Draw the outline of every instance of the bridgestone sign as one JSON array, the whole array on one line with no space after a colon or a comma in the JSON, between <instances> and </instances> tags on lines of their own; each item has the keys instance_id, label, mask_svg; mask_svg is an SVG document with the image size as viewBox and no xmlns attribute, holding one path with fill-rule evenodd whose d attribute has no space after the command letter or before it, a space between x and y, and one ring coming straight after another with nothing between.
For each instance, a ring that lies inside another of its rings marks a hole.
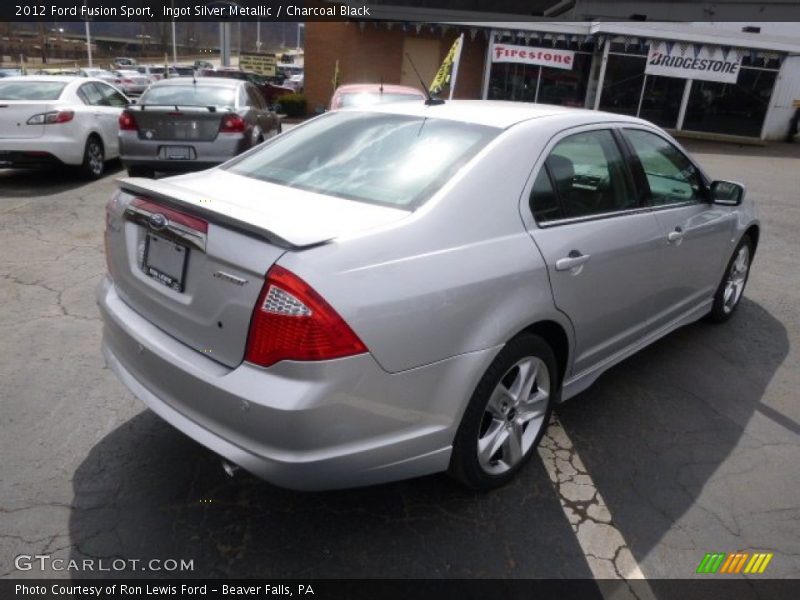
<instances>
[{"instance_id":1,"label":"bridgestone sign","mask_svg":"<svg viewBox=\"0 0 800 600\"><path fill-rule=\"evenodd\" d=\"M679 42L653 42L650 46L645 72L649 75L654 75L729 83L736 83L741 65L742 57L740 51L734 49Z\"/></svg>"},{"instance_id":2,"label":"bridgestone sign","mask_svg":"<svg viewBox=\"0 0 800 600\"><path fill-rule=\"evenodd\" d=\"M574 64L574 52L570 51L551 48L541 48L506 44L494 43L492 47L492 61L496 63L514 63L527 64L571 70Z\"/></svg>"}]
</instances>

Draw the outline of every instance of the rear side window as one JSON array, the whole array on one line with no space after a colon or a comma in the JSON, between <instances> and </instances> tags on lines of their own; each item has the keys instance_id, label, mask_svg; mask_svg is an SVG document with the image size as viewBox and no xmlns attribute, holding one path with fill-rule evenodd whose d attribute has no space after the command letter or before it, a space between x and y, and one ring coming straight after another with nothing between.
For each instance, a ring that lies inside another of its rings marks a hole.
<instances>
[{"instance_id":1,"label":"rear side window","mask_svg":"<svg viewBox=\"0 0 800 600\"><path fill-rule=\"evenodd\" d=\"M532 188L530 199L530 207L534 217L538 223L540 223L563 218L563 211L547 171L547 166L542 166Z\"/></svg>"},{"instance_id":2,"label":"rear side window","mask_svg":"<svg viewBox=\"0 0 800 600\"><path fill-rule=\"evenodd\" d=\"M492 139L501 132L496 128L461 122L412 116L350 111L329 113L265 144L262 149L232 162L226 168L234 173L282 185L369 203L411 209L421 205Z\"/></svg>"},{"instance_id":3,"label":"rear side window","mask_svg":"<svg viewBox=\"0 0 800 600\"><path fill-rule=\"evenodd\" d=\"M650 189L652 202L655 206L689 201L704 202L704 186L701 174L686 156L668 141L657 135L643 130L627 129L624 133L641 163Z\"/></svg>"},{"instance_id":4,"label":"rear side window","mask_svg":"<svg viewBox=\"0 0 800 600\"><path fill-rule=\"evenodd\" d=\"M623 157L611 131L607 130L597 130L572 135L563 139L555 146L545 162L560 202L564 218L573 218L589 216L633 208L637 205Z\"/></svg>"},{"instance_id":5,"label":"rear side window","mask_svg":"<svg viewBox=\"0 0 800 600\"><path fill-rule=\"evenodd\" d=\"M5 81L0 83L0 100L57 100L66 86L66 83L54 82L28 81Z\"/></svg>"}]
</instances>

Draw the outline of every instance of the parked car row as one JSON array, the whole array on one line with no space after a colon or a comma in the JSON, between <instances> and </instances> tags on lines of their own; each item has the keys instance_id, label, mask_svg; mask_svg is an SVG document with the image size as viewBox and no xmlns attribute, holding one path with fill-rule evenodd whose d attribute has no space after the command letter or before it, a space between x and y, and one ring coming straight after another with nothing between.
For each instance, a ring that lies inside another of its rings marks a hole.
<instances>
[{"instance_id":1,"label":"parked car row","mask_svg":"<svg viewBox=\"0 0 800 600\"><path fill-rule=\"evenodd\" d=\"M113 79L143 92L135 105L124 92L109 81L88 76L34 76L9 77L0 80L0 168L37 168L60 165L77 166L89 179L103 176L106 160L119 157L131 175L153 177L156 171L176 172L203 169L221 163L281 132L281 122L252 83L235 79L179 77L145 85L131 74L120 71Z\"/></svg>"}]
</instances>

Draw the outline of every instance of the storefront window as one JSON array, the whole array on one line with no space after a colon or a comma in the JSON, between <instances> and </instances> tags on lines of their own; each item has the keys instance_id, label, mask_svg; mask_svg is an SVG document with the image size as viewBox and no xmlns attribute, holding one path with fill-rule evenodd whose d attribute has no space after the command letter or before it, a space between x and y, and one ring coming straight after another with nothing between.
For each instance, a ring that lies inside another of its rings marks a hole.
<instances>
[{"instance_id":1,"label":"storefront window","mask_svg":"<svg viewBox=\"0 0 800 600\"><path fill-rule=\"evenodd\" d=\"M606 111L629 115L636 115L642 90L646 58L640 56L609 54L601 95L599 108Z\"/></svg>"},{"instance_id":2,"label":"storefront window","mask_svg":"<svg viewBox=\"0 0 800 600\"><path fill-rule=\"evenodd\" d=\"M644 92L641 103L641 109L638 116L662 127L671 128L676 127L685 86L687 80L679 78L648 75L644 85Z\"/></svg>"},{"instance_id":3,"label":"storefront window","mask_svg":"<svg viewBox=\"0 0 800 600\"><path fill-rule=\"evenodd\" d=\"M512 63L492 63L488 93L488 99L534 102L571 106L583 107L588 83L592 55L588 53L575 52L573 68L569 70Z\"/></svg>"},{"instance_id":4,"label":"storefront window","mask_svg":"<svg viewBox=\"0 0 800 600\"><path fill-rule=\"evenodd\" d=\"M760 136L777 73L773 71L742 68L736 84L711 82L694 80L683 125L684 130L707 132L756 137Z\"/></svg>"},{"instance_id":5,"label":"storefront window","mask_svg":"<svg viewBox=\"0 0 800 600\"><path fill-rule=\"evenodd\" d=\"M543 67L539 87L538 102L543 103L577 107L583 107L588 83L591 64L591 54L576 53L572 70L566 70Z\"/></svg>"}]
</instances>

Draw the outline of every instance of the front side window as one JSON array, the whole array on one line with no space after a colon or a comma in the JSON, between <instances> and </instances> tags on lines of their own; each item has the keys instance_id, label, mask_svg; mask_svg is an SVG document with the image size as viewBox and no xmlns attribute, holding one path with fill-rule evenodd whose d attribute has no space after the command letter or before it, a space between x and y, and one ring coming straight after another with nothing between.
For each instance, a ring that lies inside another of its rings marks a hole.
<instances>
[{"instance_id":1,"label":"front side window","mask_svg":"<svg viewBox=\"0 0 800 600\"><path fill-rule=\"evenodd\" d=\"M349 111L339 111L326 114L264 145L262 149L237 160L224 167L237 174L281 185L354 200L406 209L416 208L428 199L480 150L502 131L496 128L455 121L402 115Z\"/></svg>"},{"instance_id":2,"label":"front side window","mask_svg":"<svg viewBox=\"0 0 800 600\"><path fill-rule=\"evenodd\" d=\"M571 135L563 139L555 146L546 160L544 166L560 201L560 209L556 211L552 200L543 201L534 211L558 216L553 218L578 218L629 209L637 207L637 201L631 185L622 155L611 131L607 130L596 130ZM545 185L543 180L540 185Z\"/></svg>"},{"instance_id":3,"label":"front side window","mask_svg":"<svg viewBox=\"0 0 800 600\"><path fill-rule=\"evenodd\" d=\"M690 160L679 150L665 139L657 135L643 130L627 129L624 133L642 165L650 190L652 203L657 206L690 201L701 202L705 200L705 187L700 173Z\"/></svg>"},{"instance_id":4,"label":"front side window","mask_svg":"<svg viewBox=\"0 0 800 600\"><path fill-rule=\"evenodd\" d=\"M96 84L103 97L103 104L107 106L118 107L124 107L128 105L128 102L126 98L111 86L103 84Z\"/></svg>"}]
</instances>

